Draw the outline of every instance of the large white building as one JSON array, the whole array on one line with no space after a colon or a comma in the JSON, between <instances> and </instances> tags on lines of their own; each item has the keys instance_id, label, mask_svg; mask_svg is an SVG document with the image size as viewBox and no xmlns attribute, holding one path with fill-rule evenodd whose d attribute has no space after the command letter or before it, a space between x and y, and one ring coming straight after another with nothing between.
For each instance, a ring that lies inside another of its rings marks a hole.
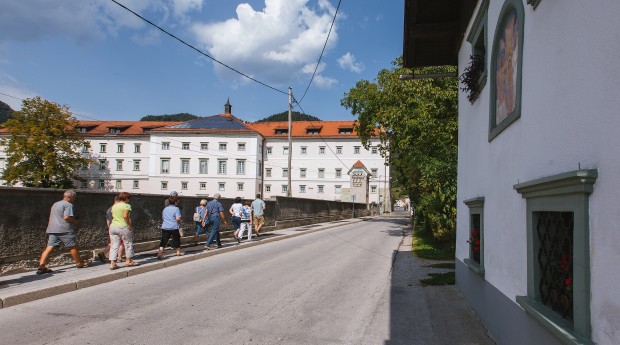
<instances>
[{"instance_id":1,"label":"large white building","mask_svg":"<svg viewBox=\"0 0 620 345\"><path fill-rule=\"evenodd\" d=\"M166 194L173 190L188 196L208 196L218 193L225 197L240 197L249 199L260 193L266 198L289 195L303 198L350 201L348 193L351 183L349 172L356 162L361 162L371 174L368 186L368 202L389 205L389 168L377 150L378 138L365 150L353 129L354 121L297 121L292 123L291 140L291 167L288 171L288 122L245 123L231 114L231 106L227 102L224 113L184 122L81 121L78 129L91 144L82 152L93 160L89 167L85 167L80 173L86 181L78 183L79 188L112 191L132 191L136 193ZM6 153L0 150L0 169L6 164ZM288 175L291 174L291 189L289 194Z\"/></svg>"},{"instance_id":2,"label":"large white building","mask_svg":"<svg viewBox=\"0 0 620 345\"><path fill-rule=\"evenodd\" d=\"M407 0L405 60L408 68L440 64L458 64L459 76L466 72L473 83L459 93L459 135L456 264L456 282L498 344L620 344L620 271L615 265L620 259L620 217L618 192L620 185L619 87L620 69L615 58L620 56L620 0L603 0L594 2L539 0Z\"/></svg>"}]
</instances>

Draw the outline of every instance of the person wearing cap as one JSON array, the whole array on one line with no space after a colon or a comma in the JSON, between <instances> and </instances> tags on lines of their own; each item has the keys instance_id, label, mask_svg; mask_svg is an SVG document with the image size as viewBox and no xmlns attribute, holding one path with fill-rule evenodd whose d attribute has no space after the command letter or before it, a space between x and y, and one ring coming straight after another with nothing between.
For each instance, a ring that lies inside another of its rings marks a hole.
<instances>
[{"instance_id":1,"label":"person wearing cap","mask_svg":"<svg viewBox=\"0 0 620 345\"><path fill-rule=\"evenodd\" d=\"M168 204L162 212L162 216L163 222L161 226L162 233L158 251L156 258L159 260L163 259L164 248L166 247L171 236L172 238L172 248L176 249L176 255L181 257L180 242L180 237L179 226L182 222L182 216L180 210L176 205L178 201L178 194L175 192L171 192L168 200Z\"/></svg>"},{"instance_id":2,"label":"person wearing cap","mask_svg":"<svg viewBox=\"0 0 620 345\"><path fill-rule=\"evenodd\" d=\"M205 246L207 250L211 249L210 245L215 238L217 244L217 248L222 248L219 231L220 222L223 221L224 225L227 226L227 223L224 212L224 209L222 205L218 200L221 196L219 193L216 193L211 201L208 202L206 207L207 209L207 216L204 218L208 219L208 223L211 227L211 232L208 240ZM205 220L205 226L207 226L207 222Z\"/></svg>"}]
</instances>

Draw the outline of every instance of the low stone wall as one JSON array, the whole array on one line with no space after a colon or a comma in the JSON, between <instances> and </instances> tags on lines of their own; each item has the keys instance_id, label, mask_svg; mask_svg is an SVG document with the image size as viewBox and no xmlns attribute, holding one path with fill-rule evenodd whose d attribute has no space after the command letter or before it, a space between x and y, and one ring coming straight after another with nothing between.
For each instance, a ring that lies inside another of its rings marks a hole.
<instances>
[{"instance_id":1,"label":"low stone wall","mask_svg":"<svg viewBox=\"0 0 620 345\"><path fill-rule=\"evenodd\" d=\"M0 187L0 274L16 269L36 267L39 255L46 245L47 241L46 229L52 204L62 199L63 191L46 189ZM332 201L283 197L276 197L275 200L266 200L264 231L323 222L347 218L365 216L371 214L364 204L355 204ZM115 193L78 191L73 210L81 221L77 228L79 244L84 256L90 257L94 249L105 247L108 241L105 212L112 205ZM133 194L130 203L132 207L132 222L134 226L134 239L136 243L146 243L159 240L161 233L161 214L167 195ZM178 205L181 210L187 235L192 235L195 229L194 222L191 221L194 210L202 198L196 197L181 197ZM66 249L62 248L52 260L52 264L67 261ZM228 218L228 210L235 200L223 198L221 200Z\"/></svg>"}]
</instances>

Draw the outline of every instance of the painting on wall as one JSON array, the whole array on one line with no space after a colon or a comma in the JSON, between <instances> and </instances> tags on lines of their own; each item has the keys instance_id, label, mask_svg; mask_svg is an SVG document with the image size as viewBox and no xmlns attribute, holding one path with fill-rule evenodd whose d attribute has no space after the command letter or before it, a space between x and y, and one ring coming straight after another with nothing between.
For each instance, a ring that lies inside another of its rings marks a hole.
<instances>
[{"instance_id":1,"label":"painting on wall","mask_svg":"<svg viewBox=\"0 0 620 345\"><path fill-rule=\"evenodd\" d=\"M508 117L515 109L517 98L517 88L519 48L519 18L514 8L505 18L500 33L496 57L496 69L495 73L496 83L495 123L498 124Z\"/></svg>"}]
</instances>

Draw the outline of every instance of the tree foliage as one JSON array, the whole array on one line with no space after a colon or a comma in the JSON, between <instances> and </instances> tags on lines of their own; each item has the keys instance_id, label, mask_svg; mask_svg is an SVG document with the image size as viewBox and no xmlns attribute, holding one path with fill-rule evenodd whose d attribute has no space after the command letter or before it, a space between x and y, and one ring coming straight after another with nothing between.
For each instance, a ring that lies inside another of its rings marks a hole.
<instances>
[{"instance_id":1,"label":"tree foliage","mask_svg":"<svg viewBox=\"0 0 620 345\"><path fill-rule=\"evenodd\" d=\"M287 111L276 114L274 114L266 118L256 121L257 123L264 122L288 122L288 111ZM320 119L314 116L303 114L294 110L291 115L292 121L321 121Z\"/></svg>"},{"instance_id":2,"label":"tree foliage","mask_svg":"<svg viewBox=\"0 0 620 345\"><path fill-rule=\"evenodd\" d=\"M432 232L434 237L446 241L452 241L455 236L456 214L456 186L458 122L458 81L456 77L451 78L419 79L404 81L399 79L399 75L411 74L411 70L403 68L401 58L393 62L393 68L381 70L374 82L362 80L343 97L340 103L358 117L356 128L365 147L370 147L370 139L378 130L381 143L379 149L382 155L389 157L393 186L403 188L409 191L411 201L416 210L416 220L421 221L424 229ZM456 72L456 67L432 67L416 70L416 74Z\"/></svg>"},{"instance_id":3,"label":"tree foliage","mask_svg":"<svg viewBox=\"0 0 620 345\"><path fill-rule=\"evenodd\" d=\"M89 160L81 155L81 149L90 145L76 130L78 122L72 115L67 107L37 97L23 100L21 110L13 113L12 117L4 125L9 131L9 137L1 140L0 144L6 147L6 153L8 157L8 163L2 177L8 184L12 185L19 182L25 186L49 188L73 188L73 180L81 180L77 173L78 169L88 164Z\"/></svg>"},{"instance_id":4,"label":"tree foliage","mask_svg":"<svg viewBox=\"0 0 620 345\"><path fill-rule=\"evenodd\" d=\"M140 121L155 121L176 122L183 122L192 120L198 118L198 116L192 114L186 113L179 113L177 114L152 115L147 115L141 118Z\"/></svg>"}]
</instances>

